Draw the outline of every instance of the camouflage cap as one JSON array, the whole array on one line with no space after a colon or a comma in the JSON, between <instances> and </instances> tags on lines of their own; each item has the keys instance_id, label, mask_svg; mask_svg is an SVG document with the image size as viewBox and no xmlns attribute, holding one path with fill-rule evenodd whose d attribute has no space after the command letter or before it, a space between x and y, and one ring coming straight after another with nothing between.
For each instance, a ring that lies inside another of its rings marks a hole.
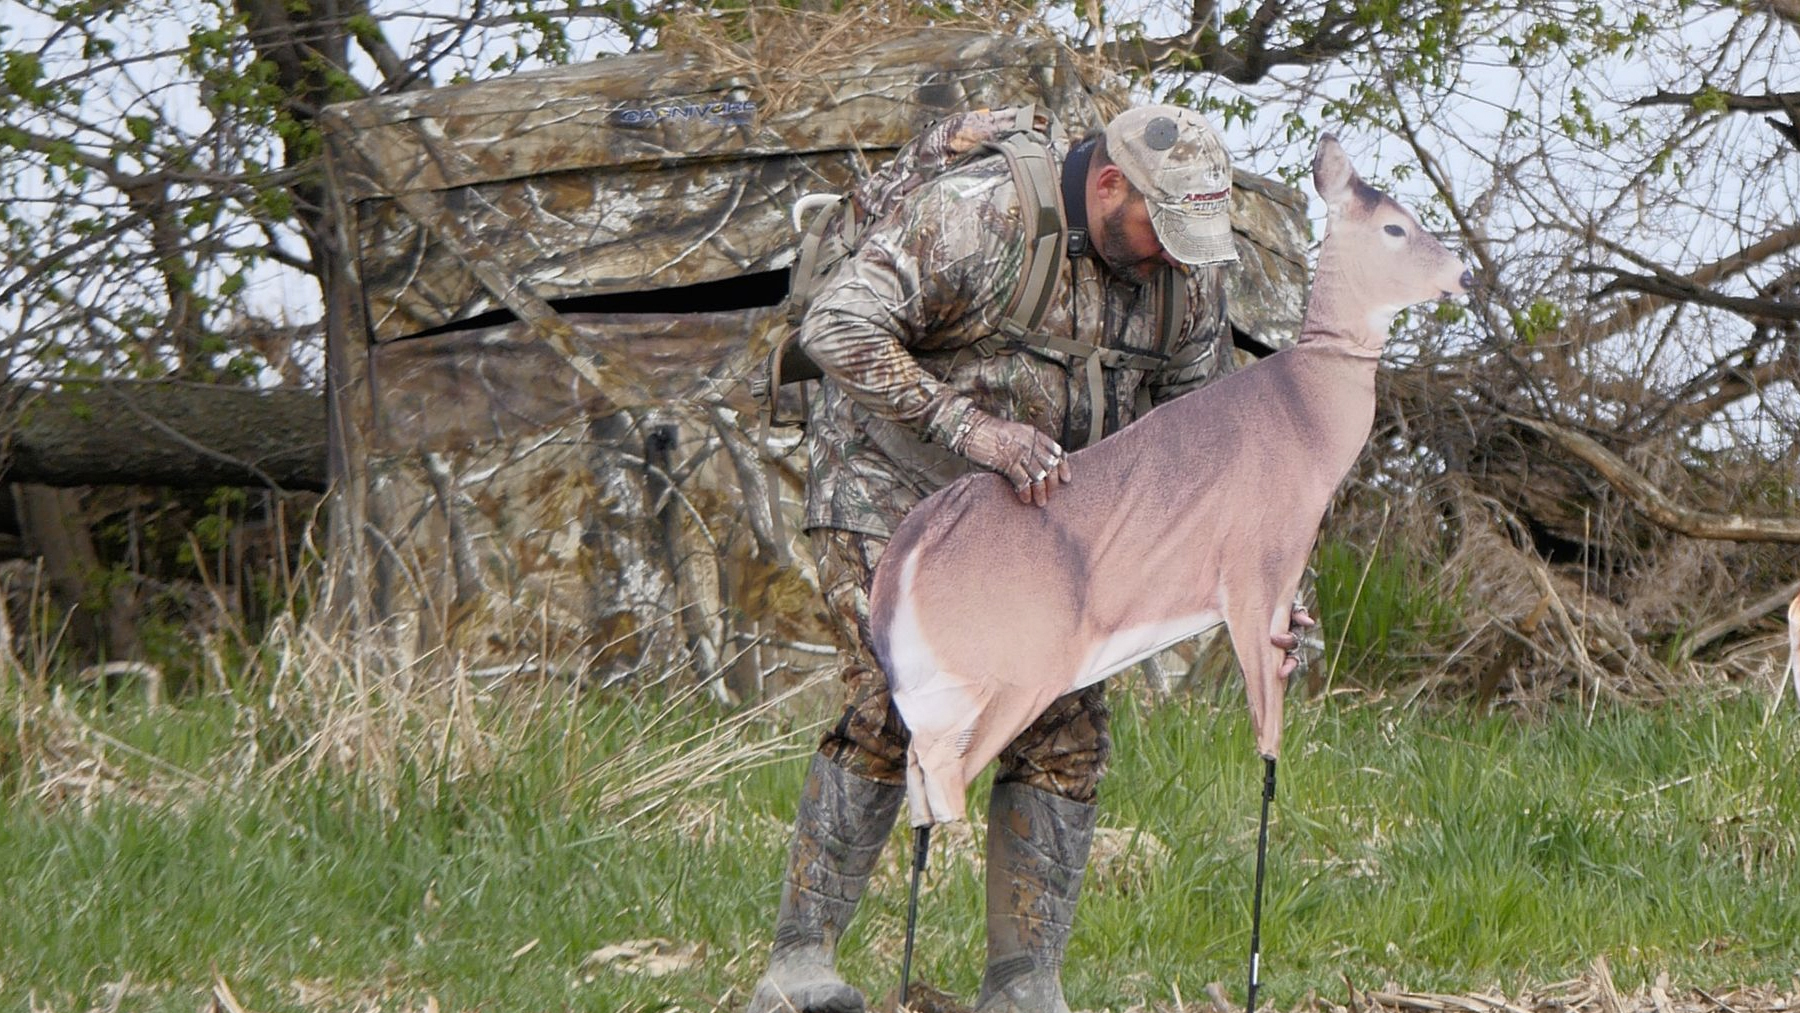
<instances>
[{"instance_id":1,"label":"camouflage cap","mask_svg":"<svg viewBox=\"0 0 1800 1013\"><path fill-rule=\"evenodd\" d=\"M1167 105L1135 107L1118 115L1105 128L1107 154L1146 199L1157 238L1170 255L1182 263L1193 265L1225 263L1236 261L1229 211L1232 170L1223 141L1204 116L1193 110Z\"/></svg>"}]
</instances>

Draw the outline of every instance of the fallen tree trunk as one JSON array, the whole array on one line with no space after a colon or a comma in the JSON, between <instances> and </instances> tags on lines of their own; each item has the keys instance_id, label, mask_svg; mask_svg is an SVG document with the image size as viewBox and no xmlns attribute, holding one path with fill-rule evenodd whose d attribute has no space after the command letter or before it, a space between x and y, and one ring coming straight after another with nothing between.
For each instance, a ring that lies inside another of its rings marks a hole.
<instances>
[{"instance_id":1,"label":"fallen tree trunk","mask_svg":"<svg viewBox=\"0 0 1800 1013\"><path fill-rule=\"evenodd\" d=\"M191 488L237 485L321 492L327 484L325 400L319 391L283 389L262 391L208 384L106 380L64 385L58 388L26 387L0 388L0 481L65 487L99 485L139 485Z\"/></svg>"},{"instance_id":2,"label":"fallen tree trunk","mask_svg":"<svg viewBox=\"0 0 1800 1013\"><path fill-rule=\"evenodd\" d=\"M1544 420L1508 415L1508 420L1550 438L1565 451L1588 464L1653 523L1679 534L1702 539L1800 543L1800 519L1781 517L1756 517L1695 509L1679 504L1621 458L1594 440L1570 429Z\"/></svg>"}]
</instances>

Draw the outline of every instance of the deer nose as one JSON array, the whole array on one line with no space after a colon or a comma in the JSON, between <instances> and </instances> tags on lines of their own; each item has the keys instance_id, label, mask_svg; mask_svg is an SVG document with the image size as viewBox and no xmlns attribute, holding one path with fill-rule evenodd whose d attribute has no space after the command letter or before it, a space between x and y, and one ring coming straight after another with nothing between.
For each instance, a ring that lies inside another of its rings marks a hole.
<instances>
[{"instance_id":1,"label":"deer nose","mask_svg":"<svg viewBox=\"0 0 1800 1013\"><path fill-rule=\"evenodd\" d=\"M1473 290L1474 280L1472 270L1466 268L1459 279L1459 283L1463 292L1467 292Z\"/></svg>"}]
</instances>

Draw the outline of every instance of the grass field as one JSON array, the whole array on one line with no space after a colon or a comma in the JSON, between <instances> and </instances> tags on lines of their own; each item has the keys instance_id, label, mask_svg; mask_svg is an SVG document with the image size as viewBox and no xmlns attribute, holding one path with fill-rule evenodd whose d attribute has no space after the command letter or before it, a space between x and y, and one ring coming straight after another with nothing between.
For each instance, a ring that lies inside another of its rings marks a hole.
<instances>
[{"instance_id":1,"label":"grass field","mask_svg":"<svg viewBox=\"0 0 1800 1013\"><path fill-rule=\"evenodd\" d=\"M0 732L0 1010L133 1010L734 1010L762 968L796 789L829 691L776 707L734 714L696 696L571 695L547 688L415 695L405 712L352 734L346 708L287 718L277 694L226 685L153 711L134 699L68 698L15 672L0 690L10 720ZM1792 990L1800 958L1800 715L1745 696L1644 710L1578 709L1478 718L1454 704L1408 707L1347 695L1292 704L1272 833L1263 941L1265 1002L1285 1010L1354 988L1514 992L1578 975L1604 956L1621 990L1640 990L1665 972L1675 988L1760 984ZM1174 1008L1217 980L1242 1001L1260 772L1240 703L1187 698L1153 704L1130 682L1114 687L1116 758L1064 980L1075 1009ZM932 855L915 967L919 979L971 1001L981 976L980 827L986 784L976 785L974 827L941 831ZM849 978L880 995L897 980L905 901L904 830L899 830L841 955Z\"/></svg>"}]
</instances>

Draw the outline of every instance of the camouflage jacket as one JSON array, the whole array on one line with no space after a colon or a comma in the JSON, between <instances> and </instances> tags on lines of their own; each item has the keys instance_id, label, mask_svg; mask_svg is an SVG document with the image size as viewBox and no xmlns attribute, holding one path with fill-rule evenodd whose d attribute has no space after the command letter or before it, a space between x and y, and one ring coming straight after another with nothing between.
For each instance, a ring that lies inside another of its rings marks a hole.
<instances>
[{"instance_id":1,"label":"camouflage jacket","mask_svg":"<svg viewBox=\"0 0 1800 1013\"><path fill-rule=\"evenodd\" d=\"M1019 277L1025 239L1012 175L1003 158L993 155L927 182L866 231L856 251L831 275L800 326L799 344L826 374L808 404L806 527L844 529L886 538L913 504L974 467L945 446L971 408L1031 424L1072 450L1095 412L1079 363L1043 348L1022 348L984 358L969 346L995 333ZM1105 370L1104 432L1111 432L1133 420L1140 385L1156 404L1190 391L1230 367L1223 267L1185 269L1187 325L1164 365L1152 372L1127 368ZM1064 261L1042 330L1117 349L1155 351L1158 341L1156 289L1115 279L1092 256Z\"/></svg>"}]
</instances>

